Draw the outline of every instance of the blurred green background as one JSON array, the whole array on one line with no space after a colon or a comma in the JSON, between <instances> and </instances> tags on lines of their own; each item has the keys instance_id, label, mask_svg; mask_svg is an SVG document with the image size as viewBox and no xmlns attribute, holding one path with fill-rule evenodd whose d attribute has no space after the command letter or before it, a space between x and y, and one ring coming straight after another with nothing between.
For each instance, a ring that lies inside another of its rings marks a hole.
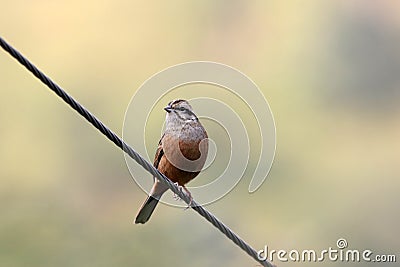
<instances>
[{"instance_id":1,"label":"blurred green background","mask_svg":"<svg viewBox=\"0 0 400 267\"><path fill-rule=\"evenodd\" d=\"M253 79L264 93L274 114L277 130L277 148L274 164L267 180L255 194L246 193L251 176L246 176L230 194L207 208L258 250L268 245L270 249L325 249L335 247L337 238L346 238L351 249L370 249L377 253L399 255L400 242L398 238L400 172L400 3L396 1L318 1L149 1L0 1L0 34L117 133L121 135L125 109L136 89L153 74L169 66L192 60L216 61L235 67ZM131 178L121 152L60 100L7 54L0 51L0 266L253 266L257 264L193 211L186 211L161 205L147 225L133 225L132 221L145 196ZM360 266L365 264L324 262L324 266ZM309 263L276 263L280 266L309 266Z\"/></svg>"}]
</instances>

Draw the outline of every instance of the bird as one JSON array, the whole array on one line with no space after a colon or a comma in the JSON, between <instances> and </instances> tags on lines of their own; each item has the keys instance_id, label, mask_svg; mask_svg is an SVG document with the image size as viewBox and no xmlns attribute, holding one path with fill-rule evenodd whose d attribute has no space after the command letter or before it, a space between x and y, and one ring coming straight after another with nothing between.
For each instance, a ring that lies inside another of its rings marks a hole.
<instances>
[{"instance_id":1,"label":"bird","mask_svg":"<svg viewBox=\"0 0 400 267\"><path fill-rule=\"evenodd\" d=\"M177 99L169 102L164 109L166 111L165 126L165 130L159 142L155 155L153 166L172 181L180 187L184 188L192 201L192 197L189 191L185 186L188 182L195 178L200 172L204 166L208 152L208 137L207 132L197 117L188 101L183 99ZM148 196L136 215L135 224L144 224L149 220L161 197L169 188L153 176L154 183Z\"/></svg>"}]
</instances>

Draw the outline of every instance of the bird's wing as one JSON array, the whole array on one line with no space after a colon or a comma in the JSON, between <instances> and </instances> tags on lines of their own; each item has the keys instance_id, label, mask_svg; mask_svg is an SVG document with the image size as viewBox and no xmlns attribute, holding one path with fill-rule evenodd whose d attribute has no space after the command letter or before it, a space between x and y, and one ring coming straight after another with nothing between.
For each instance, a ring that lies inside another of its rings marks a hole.
<instances>
[{"instance_id":1,"label":"bird's wing","mask_svg":"<svg viewBox=\"0 0 400 267\"><path fill-rule=\"evenodd\" d=\"M163 134L158 144L158 147L156 151L154 160L153 165L156 168L158 168L158 166L162 157L164 154L164 153L162 145L162 140L165 134Z\"/></svg>"}]
</instances>

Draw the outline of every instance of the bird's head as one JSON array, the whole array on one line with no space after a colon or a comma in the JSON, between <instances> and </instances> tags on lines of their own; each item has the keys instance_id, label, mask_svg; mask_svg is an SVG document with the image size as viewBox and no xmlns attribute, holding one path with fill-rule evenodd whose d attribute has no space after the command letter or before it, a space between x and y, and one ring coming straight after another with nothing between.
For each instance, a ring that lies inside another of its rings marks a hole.
<instances>
[{"instance_id":1,"label":"bird's head","mask_svg":"<svg viewBox=\"0 0 400 267\"><path fill-rule=\"evenodd\" d=\"M197 121L198 119L188 101L181 99L177 99L179 100L174 100L168 103L168 104L164 109L167 113L167 120L177 120L181 122L182 123L190 121Z\"/></svg>"}]
</instances>

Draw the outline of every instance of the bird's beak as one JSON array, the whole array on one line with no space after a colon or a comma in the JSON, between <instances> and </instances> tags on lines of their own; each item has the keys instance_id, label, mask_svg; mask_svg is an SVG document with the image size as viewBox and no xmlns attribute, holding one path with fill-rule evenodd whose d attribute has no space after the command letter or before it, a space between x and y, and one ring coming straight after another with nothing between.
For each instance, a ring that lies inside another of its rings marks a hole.
<instances>
[{"instance_id":1,"label":"bird's beak","mask_svg":"<svg viewBox=\"0 0 400 267\"><path fill-rule=\"evenodd\" d=\"M172 107L168 105L168 106L165 107L164 110L169 113L172 111Z\"/></svg>"}]
</instances>

